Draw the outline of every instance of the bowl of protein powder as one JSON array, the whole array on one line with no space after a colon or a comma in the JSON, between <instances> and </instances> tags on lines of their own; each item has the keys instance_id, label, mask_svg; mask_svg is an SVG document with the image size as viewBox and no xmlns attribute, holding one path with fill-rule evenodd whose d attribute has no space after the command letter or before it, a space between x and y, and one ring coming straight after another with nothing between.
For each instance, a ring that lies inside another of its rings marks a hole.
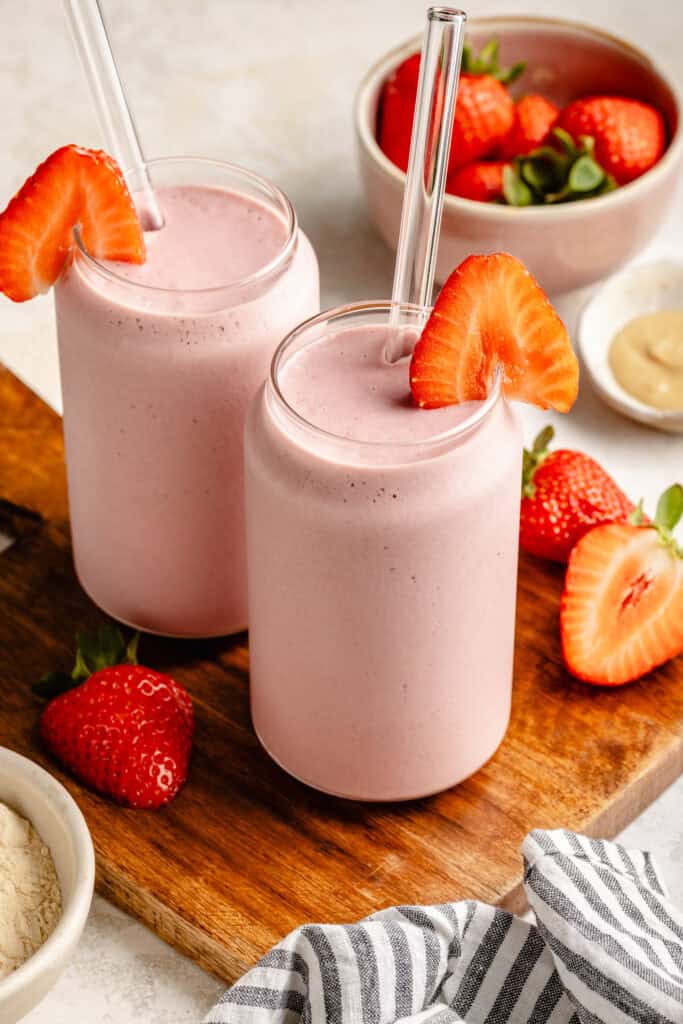
<instances>
[{"instance_id":1,"label":"bowl of protein powder","mask_svg":"<svg viewBox=\"0 0 683 1024\"><path fill-rule=\"evenodd\" d=\"M13 1024L27 1013L44 997L70 959L86 922L93 894L95 865L92 841L82 813L64 787L43 768L11 750L0 747L0 1021L4 1024Z\"/></svg>"}]
</instances>

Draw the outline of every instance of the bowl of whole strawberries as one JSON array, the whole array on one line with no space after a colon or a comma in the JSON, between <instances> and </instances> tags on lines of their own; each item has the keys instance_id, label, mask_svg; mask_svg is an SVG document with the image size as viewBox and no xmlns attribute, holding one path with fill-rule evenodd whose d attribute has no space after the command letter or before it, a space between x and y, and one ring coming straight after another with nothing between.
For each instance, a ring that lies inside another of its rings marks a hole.
<instances>
[{"instance_id":1,"label":"bowl of whole strawberries","mask_svg":"<svg viewBox=\"0 0 683 1024\"><path fill-rule=\"evenodd\" d=\"M598 29L563 20L508 16L473 19L469 25L457 100L436 277L440 281L471 252L508 251L521 259L549 293L557 294L585 286L607 276L634 256L652 237L668 212L681 170L680 100L675 85L642 51ZM385 242L396 249L419 68L419 40L414 38L382 58L366 75L357 93L355 113L362 175L370 214Z\"/></svg>"}]
</instances>

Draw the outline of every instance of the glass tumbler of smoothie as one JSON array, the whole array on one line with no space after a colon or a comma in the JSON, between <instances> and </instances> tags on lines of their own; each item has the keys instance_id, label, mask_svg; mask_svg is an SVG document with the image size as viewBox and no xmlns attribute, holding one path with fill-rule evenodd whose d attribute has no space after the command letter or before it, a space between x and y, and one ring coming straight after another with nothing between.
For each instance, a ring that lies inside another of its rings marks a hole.
<instances>
[{"instance_id":1,"label":"glass tumbler of smoothie","mask_svg":"<svg viewBox=\"0 0 683 1024\"><path fill-rule=\"evenodd\" d=\"M510 713L516 592L522 439L516 415L502 393L499 371L485 400L425 411L411 403L407 357L389 363L384 352L393 333L392 348L411 349L428 312L416 305L356 304L321 314L294 330L278 348L269 378L251 408L246 429L246 479L252 717L257 734L270 755L291 774L322 791L359 800L404 800L439 792L471 774L493 754L505 733Z\"/></svg>"},{"instance_id":2,"label":"glass tumbler of smoothie","mask_svg":"<svg viewBox=\"0 0 683 1024\"><path fill-rule=\"evenodd\" d=\"M147 259L143 265L97 262L78 239L73 261L55 288L70 508L75 563L80 582L94 601L114 618L147 631L180 636L210 636L236 632L247 627L243 486L243 426L249 403L266 376L275 347L289 330L319 309L318 267L311 244L298 228L295 213L285 195L269 182L237 166L203 159L164 159L148 163L148 172L165 222L162 230L146 232Z\"/></svg>"}]
</instances>

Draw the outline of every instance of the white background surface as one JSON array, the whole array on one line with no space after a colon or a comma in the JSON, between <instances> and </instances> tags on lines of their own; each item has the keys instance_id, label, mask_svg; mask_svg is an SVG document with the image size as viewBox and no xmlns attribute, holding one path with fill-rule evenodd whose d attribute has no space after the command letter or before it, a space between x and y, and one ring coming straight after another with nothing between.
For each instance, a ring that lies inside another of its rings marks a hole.
<instances>
[{"instance_id":1,"label":"white background surface","mask_svg":"<svg viewBox=\"0 0 683 1024\"><path fill-rule=\"evenodd\" d=\"M421 30L425 4L418 0L191 0L105 0L112 36L148 155L197 154L240 162L275 180L290 196L320 258L324 306L351 299L386 297L390 290L392 259L366 221L355 160L351 111L353 92L365 69L390 47ZM222 986L114 908L97 898L77 959L43 1004L25 1019L31 1024L133 1024L173 1024L200 1019ZM46 154L67 141L96 146L102 142L58 0L0 0L0 207ZM630 423L605 409L585 385L574 412L557 422L561 443L587 448L603 460L626 490L651 502L668 483L683 476L683 439L660 435ZM641 45L678 76L683 52L683 5L663 0L573 0L571 17L600 25ZM49 298L18 307L0 298L0 357L59 409L59 384ZM683 778L625 832L625 841L655 850L676 901L683 907ZM532 12L564 16L568 6L555 0L492 0L470 4L469 13ZM679 254L683 211L681 196L670 222L645 257ZM573 296L559 305L571 331L584 296ZM548 415L525 409L528 438Z\"/></svg>"}]
</instances>

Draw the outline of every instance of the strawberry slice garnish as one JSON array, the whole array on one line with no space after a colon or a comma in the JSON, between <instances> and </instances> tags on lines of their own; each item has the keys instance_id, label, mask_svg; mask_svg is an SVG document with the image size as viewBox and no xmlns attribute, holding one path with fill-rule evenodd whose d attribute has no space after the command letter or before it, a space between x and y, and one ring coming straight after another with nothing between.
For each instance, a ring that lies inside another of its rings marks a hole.
<instances>
[{"instance_id":1,"label":"strawberry slice garnish","mask_svg":"<svg viewBox=\"0 0 683 1024\"><path fill-rule=\"evenodd\" d=\"M566 328L539 285L520 261L508 254L470 255L448 278L416 345L410 365L410 385L414 400L421 408L432 408L486 398L496 368L502 368L504 394L509 398L564 412L572 406L578 392L578 363L571 346Z\"/></svg>"},{"instance_id":2,"label":"strawberry slice garnish","mask_svg":"<svg viewBox=\"0 0 683 1024\"><path fill-rule=\"evenodd\" d=\"M550 450L549 445L554 435L554 429L549 425L537 436L531 449L524 450L520 529L520 546L535 555L565 563L572 548L582 536L595 526L613 522L627 522L635 506L598 462L583 452L567 449Z\"/></svg>"},{"instance_id":3,"label":"strawberry slice garnish","mask_svg":"<svg viewBox=\"0 0 683 1024\"><path fill-rule=\"evenodd\" d=\"M683 651L683 552L671 533L683 515L683 487L676 483L660 497L654 524L614 524L595 527L577 543L570 556L561 605L561 631L564 660L570 672L579 679L596 684L616 686L635 680Z\"/></svg>"},{"instance_id":4,"label":"strawberry slice garnish","mask_svg":"<svg viewBox=\"0 0 683 1024\"><path fill-rule=\"evenodd\" d=\"M104 625L96 634L81 634L75 666L71 674L51 673L33 688L37 694L53 698L42 713L40 725L41 738L50 752L82 782L119 803L136 808L158 808L174 798L187 779L194 724L192 701L186 690L169 676L138 664L136 658L137 636L126 646L118 628Z\"/></svg>"},{"instance_id":5,"label":"strawberry slice garnish","mask_svg":"<svg viewBox=\"0 0 683 1024\"><path fill-rule=\"evenodd\" d=\"M107 153L69 145L55 151L25 183L0 216L0 291L15 301L25 301L50 288L58 278L73 247L73 228L80 225L84 247L96 258L141 263L145 260L144 237L133 202L118 164Z\"/></svg>"}]
</instances>

